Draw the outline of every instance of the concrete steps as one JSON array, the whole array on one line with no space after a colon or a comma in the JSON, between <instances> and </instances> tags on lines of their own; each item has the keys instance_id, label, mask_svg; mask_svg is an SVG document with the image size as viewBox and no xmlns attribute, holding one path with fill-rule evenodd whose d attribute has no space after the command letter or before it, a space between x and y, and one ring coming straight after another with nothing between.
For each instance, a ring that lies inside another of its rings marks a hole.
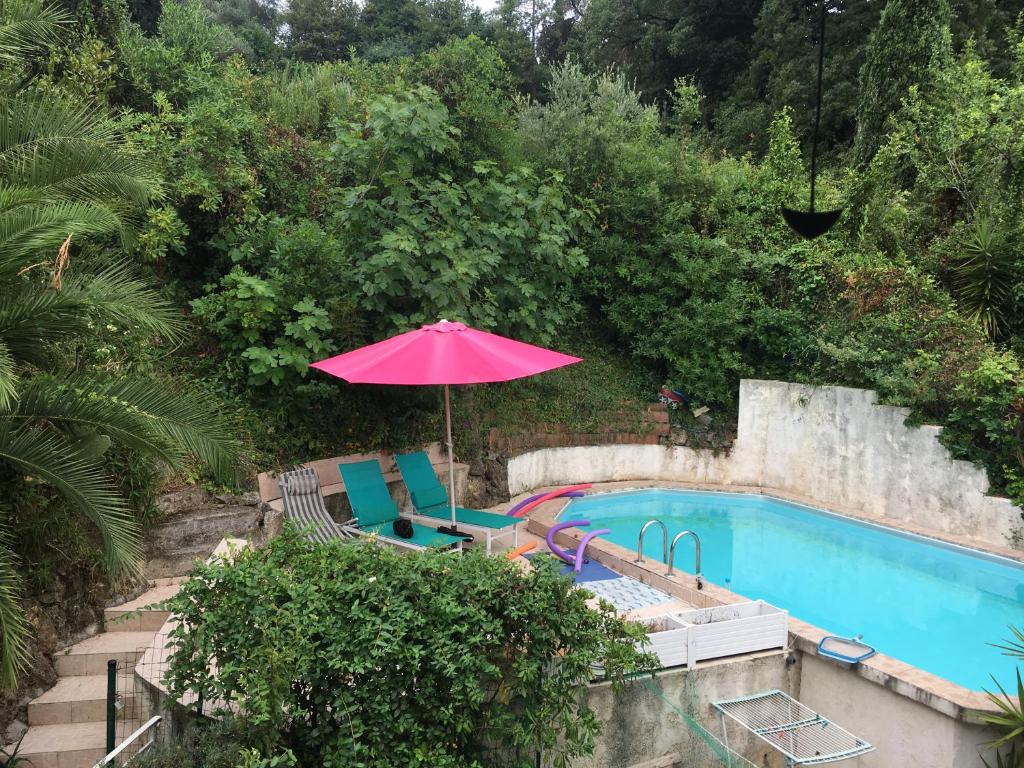
<instances>
[{"instance_id":1,"label":"concrete steps","mask_svg":"<svg viewBox=\"0 0 1024 768\"><path fill-rule=\"evenodd\" d=\"M146 575L150 580L154 580L188 573L197 561L205 561L211 554L213 550L213 545L204 545L179 548L159 554L150 553L146 563Z\"/></svg>"},{"instance_id":2,"label":"concrete steps","mask_svg":"<svg viewBox=\"0 0 1024 768\"><path fill-rule=\"evenodd\" d=\"M55 665L59 678L55 686L28 704L29 727L17 753L33 768L91 768L106 754L106 729L107 661L113 659L130 664L138 660L153 642L156 632L169 617L166 610L148 610L147 606L167 600L177 592L181 579L163 579L159 584L130 602L105 609L106 631L82 641L55 656ZM116 731L119 740L135 730L144 718L143 702L135 697L134 684L121 692L122 707ZM119 672L119 681L124 689L125 672Z\"/></svg>"},{"instance_id":3,"label":"concrete steps","mask_svg":"<svg viewBox=\"0 0 1024 768\"><path fill-rule=\"evenodd\" d=\"M102 633L86 639L68 649L55 657L55 666L58 676L93 675L106 673L107 660L116 660L120 662L135 662L151 644L155 631L131 631Z\"/></svg>"},{"instance_id":4,"label":"concrete steps","mask_svg":"<svg viewBox=\"0 0 1024 768\"><path fill-rule=\"evenodd\" d=\"M106 724L102 721L81 723L45 725L30 727L21 744L18 755L29 761L32 768L90 768L106 754ZM139 726L138 724L127 723L118 730L127 734Z\"/></svg>"},{"instance_id":5,"label":"concrete steps","mask_svg":"<svg viewBox=\"0 0 1024 768\"><path fill-rule=\"evenodd\" d=\"M55 686L30 703L28 707L28 722L30 726L105 721L106 715L107 675L103 674L65 677L59 679ZM141 703L135 701L134 690L122 694L122 703L129 716L137 716Z\"/></svg>"},{"instance_id":6,"label":"concrete steps","mask_svg":"<svg viewBox=\"0 0 1024 768\"><path fill-rule=\"evenodd\" d=\"M105 608L104 615L106 632L126 632L133 631L156 632L170 616L170 612L157 606L177 594L179 587L175 583L161 586L156 586L137 598L121 605Z\"/></svg>"}]
</instances>

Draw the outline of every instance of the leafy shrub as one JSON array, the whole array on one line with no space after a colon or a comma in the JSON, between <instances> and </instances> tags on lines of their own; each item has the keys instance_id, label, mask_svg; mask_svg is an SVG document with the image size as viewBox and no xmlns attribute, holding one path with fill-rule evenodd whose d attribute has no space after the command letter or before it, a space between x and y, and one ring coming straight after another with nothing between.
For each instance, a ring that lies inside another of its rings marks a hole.
<instances>
[{"instance_id":1,"label":"leafy shrub","mask_svg":"<svg viewBox=\"0 0 1024 768\"><path fill-rule=\"evenodd\" d=\"M599 661L616 684L652 662L633 648L643 629L619 620L610 606L588 609L586 591L575 590L556 564L543 557L529 574L506 560L472 552L460 557L434 552L404 554L363 541L313 545L290 530L261 550L241 552L234 565L199 565L170 606L184 620L171 639L169 684L176 693L192 690L209 702L232 701L247 724L246 743L265 757L291 749L301 765L344 766L532 766L534 751L541 749L559 766L591 750L600 724L578 695Z\"/></svg>"},{"instance_id":2,"label":"leafy shrub","mask_svg":"<svg viewBox=\"0 0 1024 768\"><path fill-rule=\"evenodd\" d=\"M309 363L321 358L333 348L325 337L332 327L326 311L308 294L295 301L288 297L285 286L286 278L276 270L270 271L269 280L247 274L237 266L221 280L222 290L192 302L194 312L217 333L226 352L239 354L245 360L249 371L248 382L253 385L280 384L288 374L305 377Z\"/></svg>"},{"instance_id":3,"label":"leafy shrub","mask_svg":"<svg viewBox=\"0 0 1024 768\"><path fill-rule=\"evenodd\" d=\"M444 317L545 343L572 317L576 304L572 281L588 262L576 239L589 222L589 211L572 197L559 174L539 175L524 167L503 173L492 160L479 160L463 168L457 154L458 131L436 93L423 85L368 100L365 118L341 132L333 148L338 173L351 182L333 190L340 237L353 269L356 294L380 333L403 330Z\"/></svg>"},{"instance_id":4,"label":"leafy shrub","mask_svg":"<svg viewBox=\"0 0 1024 768\"><path fill-rule=\"evenodd\" d=\"M275 756L277 760L253 760L247 744L247 725L242 721L229 716L222 719L212 720L203 719L189 724L182 736L168 743L157 745L144 753L132 759L132 765L138 768L270 768L274 766L295 765L294 760L287 760L287 753Z\"/></svg>"}]
</instances>

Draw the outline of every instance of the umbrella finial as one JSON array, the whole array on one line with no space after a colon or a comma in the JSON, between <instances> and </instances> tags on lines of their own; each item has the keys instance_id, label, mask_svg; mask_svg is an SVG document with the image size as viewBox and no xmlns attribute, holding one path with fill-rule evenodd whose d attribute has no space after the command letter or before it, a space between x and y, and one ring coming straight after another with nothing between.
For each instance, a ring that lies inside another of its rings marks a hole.
<instances>
[{"instance_id":1,"label":"umbrella finial","mask_svg":"<svg viewBox=\"0 0 1024 768\"><path fill-rule=\"evenodd\" d=\"M435 323L422 326L422 330L426 330L440 332L462 331L467 329L467 326L460 322L454 322L446 319L442 319Z\"/></svg>"}]
</instances>

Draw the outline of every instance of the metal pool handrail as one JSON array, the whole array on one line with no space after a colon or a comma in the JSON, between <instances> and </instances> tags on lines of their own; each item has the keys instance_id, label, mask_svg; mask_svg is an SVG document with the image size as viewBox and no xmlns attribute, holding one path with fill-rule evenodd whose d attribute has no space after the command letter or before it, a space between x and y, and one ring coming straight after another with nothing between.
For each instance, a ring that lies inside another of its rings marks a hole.
<instances>
[{"instance_id":1,"label":"metal pool handrail","mask_svg":"<svg viewBox=\"0 0 1024 768\"><path fill-rule=\"evenodd\" d=\"M675 536L672 541L669 553L668 562L668 568L665 575L669 578L673 576L674 557L678 541L686 536L691 536L694 538L696 551L695 564L695 574L700 582L701 570L701 543L698 534L691 530L684 530Z\"/></svg>"},{"instance_id":2,"label":"metal pool handrail","mask_svg":"<svg viewBox=\"0 0 1024 768\"><path fill-rule=\"evenodd\" d=\"M668 534L666 525L662 521L655 519L651 519L644 524L641 529L638 537L637 552L637 556L634 563L644 563L643 550L643 541L645 533L649 527L656 525L660 526L662 530L663 548L662 560L664 561L668 555Z\"/></svg>"}]
</instances>

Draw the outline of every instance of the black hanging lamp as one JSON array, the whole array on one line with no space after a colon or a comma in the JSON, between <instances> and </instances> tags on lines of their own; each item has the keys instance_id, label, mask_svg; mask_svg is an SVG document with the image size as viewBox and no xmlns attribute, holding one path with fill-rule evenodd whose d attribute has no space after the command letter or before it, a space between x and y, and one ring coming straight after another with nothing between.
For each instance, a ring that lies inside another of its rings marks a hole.
<instances>
[{"instance_id":1,"label":"black hanging lamp","mask_svg":"<svg viewBox=\"0 0 1024 768\"><path fill-rule=\"evenodd\" d=\"M814 128L812 142L810 188L810 211L798 211L783 207L782 214L788 225L798 234L807 239L814 239L825 233L835 225L844 209L838 209L827 211L816 211L815 206L817 150L821 112L824 51L825 43L825 26L828 0L821 0L820 5L819 36L819 47Z\"/></svg>"}]
</instances>

